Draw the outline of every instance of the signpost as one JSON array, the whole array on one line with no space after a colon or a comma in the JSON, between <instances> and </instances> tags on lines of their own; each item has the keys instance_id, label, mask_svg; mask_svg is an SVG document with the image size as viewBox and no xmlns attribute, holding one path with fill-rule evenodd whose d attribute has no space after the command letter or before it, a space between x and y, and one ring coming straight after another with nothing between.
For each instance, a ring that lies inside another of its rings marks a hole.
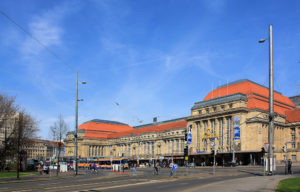
<instances>
[{"instance_id":1,"label":"signpost","mask_svg":"<svg viewBox=\"0 0 300 192\"><path fill-rule=\"evenodd\" d=\"M264 143L265 152L266 151L268 151L270 144L271 143Z\"/></svg>"}]
</instances>

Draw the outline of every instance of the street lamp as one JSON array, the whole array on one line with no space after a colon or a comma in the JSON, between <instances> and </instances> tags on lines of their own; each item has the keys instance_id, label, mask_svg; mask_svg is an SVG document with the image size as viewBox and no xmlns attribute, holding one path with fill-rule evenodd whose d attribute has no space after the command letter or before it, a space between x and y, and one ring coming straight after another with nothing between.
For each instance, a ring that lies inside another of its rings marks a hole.
<instances>
[{"instance_id":1,"label":"street lamp","mask_svg":"<svg viewBox=\"0 0 300 192\"><path fill-rule=\"evenodd\" d=\"M269 146L268 151L268 175L272 175L272 171L273 171L272 167L273 163L273 153L274 135L273 131L274 127L274 97L273 78L273 34L272 25L270 25L269 28L269 39L268 37L269 43L269 120L268 139ZM266 39L262 39L258 41L260 42L258 43L264 43Z\"/></svg>"},{"instance_id":2,"label":"street lamp","mask_svg":"<svg viewBox=\"0 0 300 192\"><path fill-rule=\"evenodd\" d=\"M75 175L78 175L78 159L77 161L78 153L78 137L77 139L78 135L78 101L83 101L83 99L78 99L78 71L76 71L76 92L75 109L75 136L74 134L75 140ZM84 81L82 82L80 83L82 84L86 84L86 82Z\"/></svg>"}]
</instances>

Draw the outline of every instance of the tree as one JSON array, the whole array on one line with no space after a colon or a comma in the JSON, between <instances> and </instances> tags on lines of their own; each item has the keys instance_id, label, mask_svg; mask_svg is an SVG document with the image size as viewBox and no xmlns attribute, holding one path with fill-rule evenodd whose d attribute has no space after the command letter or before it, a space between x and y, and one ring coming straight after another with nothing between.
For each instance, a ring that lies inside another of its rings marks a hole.
<instances>
[{"instance_id":1,"label":"tree","mask_svg":"<svg viewBox=\"0 0 300 192\"><path fill-rule=\"evenodd\" d=\"M18 105L15 104L15 98L7 96L0 94L0 136L1 140L0 145L0 160L1 168L3 169L5 163L8 158L17 160L17 178L19 178L19 172L21 167L20 164L21 160L24 159L25 153L25 147L30 145L32 142L32 138L36 137L36 133L38 130L37 123L25 110L21 110Z\"/></svg>"},{"instance_id":2,"label":"tree","mask_svg":"<svg viewBox=\"0 0 300 192\"><path fill-rule=\"evenodd\" d=\"M25 153L26 155L25 149L26 147L31 145L33 141L33 138L36 138L36 133L38 130L37 126L37 122L27 113L23 110L24 111L19 112L16 121L11 140L15 143L15 147L13 149L14 153L17 157L17 178L19 178L19 172L21 167L20 164L23 159L24 161Z\"/></svg>"},{"instance_id":3,"label":"tree","mask_svg":"<svg viewBox=\"0 0 300 192\"><path fill-rule=\"evenodd\" d=\"M50 131L54 141L56 141L58 146L57 151L58 149L58 157L57 155L58 163L58 167L60 167L60 158L61 150L63 146L63 142L62 142L65 136L69 129L62 116L60 114L57 121L50 127ZM58 168L57 171L56 175L58 176L59 170Z\"/></svg>"},{"instance_id":4,"label":"tree","mask_svg":"<svg viewBox=\"0 0 300 192\"><path fill-rule=\"evenodd\" d=\"M10 155L10 145L8 145L12 134L13 127L11 127L12 122L14 122L14 118L13 118L16 113L18 109L18 107L15 103L15 99L7 96L5 95L1 95L0 93L0 170L3 170L7 157Z\"/></svg>"}]
</instances>

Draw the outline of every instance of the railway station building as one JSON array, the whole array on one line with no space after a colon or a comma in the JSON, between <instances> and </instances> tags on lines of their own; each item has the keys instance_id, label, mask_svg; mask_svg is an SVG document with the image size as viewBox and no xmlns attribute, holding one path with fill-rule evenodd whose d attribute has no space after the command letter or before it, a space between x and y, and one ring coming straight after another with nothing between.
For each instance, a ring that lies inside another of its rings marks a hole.
<instances>
[{"instance_id":1,"label":"railway station building","mask_svg":"<svg viewBox=\"0 0 300 192\"><path fill-rule=\"evenodd\" d=\"M233 82L219 87L208 93L202 101L195 102L191 108L190 115L186 117L136 126L131 126L120 122L95 119L84 123L78 127L78 154L79 158L113 158L124 157L141 164L146 163L152 160L159 160L167 163L173 160L180 165L183 165L185 158L184 149L188 146L188 162L193 162L197 165L210 165L213 161L213 154L216 154L216 161L218 165L225 165L233 160L237 163L245 165L251 164L254 165L262 163L263 153L262 148L268 148L269 97L269 89L252 81L246 79ZM293 103L291 99L275 91L274 94L274 143L273 148L277 163L290 159L294 161L300 161L300 111L299 104ZM65 142L66 151L64 156L74 157L74 132L69 132L66 137ZM297 101L297 97L293 97L293 101Z\"/></svg>"}]
</instances>

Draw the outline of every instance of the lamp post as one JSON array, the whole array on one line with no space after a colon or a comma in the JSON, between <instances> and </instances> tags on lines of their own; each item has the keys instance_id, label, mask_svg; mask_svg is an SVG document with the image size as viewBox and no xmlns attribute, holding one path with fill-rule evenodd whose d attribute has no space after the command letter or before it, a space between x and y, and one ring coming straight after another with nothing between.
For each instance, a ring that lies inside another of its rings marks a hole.
<instances>
[{"instance_id":1,"label":"lamp post","mask_svg":"<svg viewBox=\"0 0 300 192\"><path fill-rule=\"evenodd\" d=\"M77 160L78 154L78 137L77 139L78 135L78 101L83 101L83 99L78 99L78 71L76 71L76 92L75 109L75 136L74 134L75 140L75 175L78 175L78 158ZM81 84L86 84L86 82L81 82Z\"/></svg>"},{"instance_id":2,"label":"lamp post","mask_svg":"<svg viewBox=\"0 0 300 192\"><path fill-rule=\"evenodd\" d=\"M274 135L273 131L274 127L274 97L273 78L273 34L272 25L270 25L269 28L269 73L269 120L268 139L269 146L268 151L268 168L267 166L268 175L272 175L273 169L273 155ZM265 39L261 39L260 41L259 39L259 43L264 43L265 41Z\"/></svg>"}]
</instances>

